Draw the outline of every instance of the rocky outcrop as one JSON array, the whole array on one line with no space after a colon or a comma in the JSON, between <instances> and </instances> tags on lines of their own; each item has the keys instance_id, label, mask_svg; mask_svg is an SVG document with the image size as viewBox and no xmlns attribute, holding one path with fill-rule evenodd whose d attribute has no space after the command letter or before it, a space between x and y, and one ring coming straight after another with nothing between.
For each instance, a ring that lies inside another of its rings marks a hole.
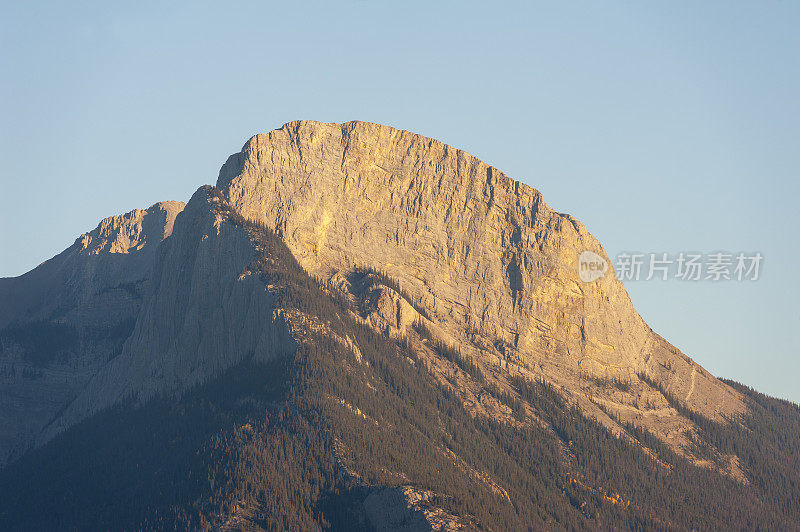
<instances>
[{"instance_id":1,"label":"rocky outcrop","mask_svg":"<svg viewBox=\"0 0 800 532\"><path fill-rule=\"evenodd\" d=\"M247 218L275 229L283 237L303 267L324 280L340 287L356 267L374 268L395 279L457 343L474 352L490 371L525 374L561 385L584 407L602 416L591 396L605 400L604 408L628 420L659 429L662 436L679 433L688 425L663 400L657 410L636 406L638 397L654 390L638 377L643 373L698 412L716 419L743 411L742 398L652 331L636 312L624 288L610 268L608 274L589 283L578 276L578 256L589 250L611 264L600 243L573 217L553 211L538 192L463 151L422 136L380 125L360 122L334 124L300 121L252 138L222 167L217 184L234 208ZM590 378L617 378L632 384L622 398L591 384Z\"/></svg>"},{"instance_id":2,"label":"rocky outcrop","mask_svg":"<svg viewBox=\"0 0 800 532\"><path fill-rule=\"evenodd\" d=\"M422 490L409 486L401 486L396 488L386 488L372 493L364 500L364 509L369 522L375 530L387 532L417 532L430 531L451 532L465 528L460 519L430 504L435 494L427 490Z\"/></svg>"}]
</instances>

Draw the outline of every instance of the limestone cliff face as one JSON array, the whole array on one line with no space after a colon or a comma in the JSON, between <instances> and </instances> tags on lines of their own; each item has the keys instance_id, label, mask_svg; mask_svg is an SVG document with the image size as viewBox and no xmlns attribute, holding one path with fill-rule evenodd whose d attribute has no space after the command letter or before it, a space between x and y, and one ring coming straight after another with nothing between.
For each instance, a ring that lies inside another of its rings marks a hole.
<instances>
[{"instance_id":1,"label":"limestone cliff face","mask_svg":"<svg viewBox=\"0 0 800 532\"><path fill-rule=\"evenodd\" d=\"M173 236L158 249L145 301L132 333L120 354L99 371L87 384L85 389L41 436L40 441L45 441L70 425L125 398L144 400L158 394L178 393L219 373L238 362L250 357L261 360L284 356L296 348L284 316L275 307L275 298L263 281L249 267L256 255L255 244L244 230L231 223L215 198L202 187L195 194L175 222Z\"/></svg>"},{"instance_id":2,"label":"limestone cliff face","mask_svg":"<svg viewBox=\"0 0 800 532\"><path fill-rule=\"evenodd\" d=\"M354 267L370 267L390 275L425 308L452 341L475 351L490 368L546 378L566 387L581 403L590 392L624 418L658 417L659 423L678 414L664 403L657 414L640 407L647 387L636 375L644 372L697 411L714 418L743 410L742 398L660 337L637 315L624 288L612 272L589 284L579 279L577 265L579 253L588 249L609 260L600 243L574 217L551 210L536 190L514 180L463 151L422 136L376 124L357 122L334 124L300 121L252 138L222 167L217 185L241 214L278 231L305 269L341 287ZM616 397L585 389L585 375L630 380L634 393ZM669 425L676 434L681 425Z\"/></svg>"},{"instance_id":3,"label":"limestone cliff face","mask_svg":"<svg viewBox=\"0 0 800 532\"><path fill-rule=\"evenodd\" d=\"M172 233L173 222L185 204L177 202L162 202L144 210L138 210L105 219L94 230L79 237L71 247L23 276L0 280L0 467L9 459L23 452L55 414L73 400L97 371L119 352L141 307L144 287L148 279L158 245Z\"/></svg>"}]
</instances>

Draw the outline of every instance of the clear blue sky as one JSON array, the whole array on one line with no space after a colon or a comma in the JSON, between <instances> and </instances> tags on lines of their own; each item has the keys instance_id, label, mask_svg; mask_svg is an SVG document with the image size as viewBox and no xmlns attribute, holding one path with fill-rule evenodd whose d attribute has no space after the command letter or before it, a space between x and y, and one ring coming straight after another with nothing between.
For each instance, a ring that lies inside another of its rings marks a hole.
<instances>
[{"instance_id":1,"label":"clear blue sky","mask_svg":"<svg viewBox=\"0 0 800 532\"><path fill-rule=\"evenodd\" d=\"M339 122L356 119L379 122L435 137L472 153L543 192L549 204L582 220L613 256L620 251L759 251L765 256L761 280L754 283L627 283L634 303L650 325L715 374L743 381L769 394L800 401L800 272L798 196L800 173L800 4L788 2L596 2L535 4L372 2L338 4L304 2L158 5L144 4L3 2L0 13L0 171L3 201L0 210L0 276L19 275L60 251L104 217L168 199L186 200L200 184L214 183L220 165L252 135L300 118Z\"/></svg>"}]
</instances>

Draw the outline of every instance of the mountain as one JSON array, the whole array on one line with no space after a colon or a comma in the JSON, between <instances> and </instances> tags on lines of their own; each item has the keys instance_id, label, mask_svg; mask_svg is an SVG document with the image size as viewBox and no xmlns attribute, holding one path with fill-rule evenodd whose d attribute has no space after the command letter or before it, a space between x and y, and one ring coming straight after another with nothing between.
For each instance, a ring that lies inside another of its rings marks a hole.
<instances>
[{"instance_id":1,"label":"mountain","mask_svg":"<svg viewBox=\"0 0 800 532\"><path fill-rule=\"evenodd\" d=\"M544 203L541 194L462 151L431 139L381 125L356 122L340 125L296 121L266 135L256 135L222 167L217 185L236 211L248 219L264 224L281 235L297 260L309 273L348 291L347 275L356 267L372 268L394 278L431 320L443 339L502 375L519 374L531 379L541 378L565 388L591 415L604 416L587 396L626 421L636 420L677 441L690 426L669 410L665 399L637 375L644 374L697 412L716 420L743 412L742 395L723 384L652 331L636 313L621 282L610 274L590 284L579 280L577 264L581 251L591 250L610 262L601 245L573 217L555 212ZM631 393L596 389L590 378L619 379L631 384ZM404 333L418 316L413 314L399 323L392 311L376 314L375 319Z\"/></svg>"},{"instance_id":2,"label":"mountain","mask_svg":"<svg viewBox=\"0 0 800 532\"><path fill-rule=\"evenodd\" d=\"M0 466L26 449L47 423L82 390L93 374L118 353L132 329L141 306L142 298L159 243L171 234L175 218L185 204L177 202L162 202L144 210L136 210L102 220L96 229L81 236L65 251L20 277L0 279L0 437Z\"/></svg>"},{"instance_id":3,"label":"mountain","mask_svg":"<svg viewBox=\"0 0 800 532\"><path fill-rule=\"evenodd\" d=\"M767 397L736 383L720 381L651 330L636 312L613 271L589 283L579 279L578 256L588 250L610 263L601 245L571 216L554 212L535 191L464 152L419 135L367 122L328 124L300 121L252 138L222 166L216 186L201 186L187 204L167 203L106 220L64 252L22 277L0 280L0 414L4 422L0 440L0 527L12 529L96 528L343 529L416 530L583 528L658 529L800 528L800 411L796 405Z\"/></svg>"}]
</instances>

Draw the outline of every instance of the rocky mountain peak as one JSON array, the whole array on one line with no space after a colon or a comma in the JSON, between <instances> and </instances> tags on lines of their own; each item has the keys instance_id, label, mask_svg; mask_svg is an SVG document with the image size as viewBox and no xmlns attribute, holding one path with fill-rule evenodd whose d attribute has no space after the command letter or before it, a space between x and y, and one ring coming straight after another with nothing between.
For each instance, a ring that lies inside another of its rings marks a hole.
<instances>
[{"instance_id":1,"label":"rocky mountain peak","mask_svg":"<svg viewBox=\"0 0 800 532\"><path fill-rule=\"evenodd\" d=\"M172 201L163 201L155 204L145 210L135 209L125 214L113 216L103 219L95 229L80 236L76 241L82 253L95 254L106 253L128 253L140 250L149 243L157 244L165 238L171 235L175 217L182 211L185 206L184 202Z\"/></svg>"},{"instance_id":2,"label":"rocky mountain peak","mask_svg":"<svg viewBox=\"0 0 800 532\"><path fill-rule=\"evenodd\" d=\"M679 416L647 382L654 383L710 418L720 419L744 410L741 397L651 330L635 310L624 287L610 267L607 275L587 284L578 277L578 256L587 249L611 263L601 244L572 216L553 211L544 201L541 194L464 151L423 136L379 124L356 122L336 124L297 120L268 133L255 135L222 166L217 185L235 210L247 218L278 232L304 268L331 285L348 289L348 274L358 267L380 271L396 281L426 314L445 341L459 346L493 372L543 379L563 386L582 407L614 425L612 418L638 422L679 440L691 424ZM604 389L593 384L612 380L628 383L630 392ZM641 397L650 397L662 407L647 409Z\"/></svg>"},{"instance_id":3,"label":"rocky mountain peak","mask_svg":"<svg viewBox=\"0 0 800 532\"><path fill-rule=\"evenodd\" d=\"M136 209L127 213L103 219L95 229L78 237L72 246L24 275L0 280L0 329L14 323L18 324L39 320L51 319L68 310L85 304L98 295L120 285L142 282L152 266L158 244L171 235L175 219L185 206L184 202L167 201L157 203L145 210Z\"/></svg>"}]
</instances>

